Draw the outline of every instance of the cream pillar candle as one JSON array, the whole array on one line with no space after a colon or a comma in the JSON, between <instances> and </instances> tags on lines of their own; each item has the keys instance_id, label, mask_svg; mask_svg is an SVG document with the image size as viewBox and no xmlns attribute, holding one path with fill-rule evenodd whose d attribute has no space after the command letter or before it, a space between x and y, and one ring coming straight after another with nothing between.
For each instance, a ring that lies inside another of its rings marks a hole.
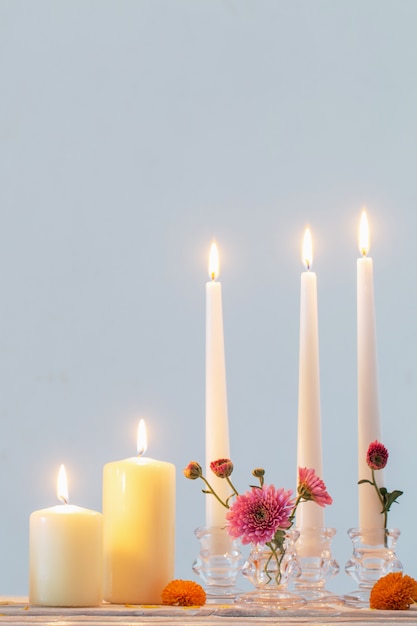
<instances>
[{"instance_id":1,"label":"cream pillar candle","mask_svg":"<svg viewBox=\"0 0 417 626\"><path fill-rule=\"evenodd\" d=\"M102 590L102 517L100 513L76 506L67 504L68 500L65 471L61 465L58 492L58 496L64 504L33 512L30 517L29 580L29 602L34 605L55 606L95 606L101 604L103 599Z\"/></svg>"},{"instance_id":2,"label":"cream pillar candle","mask_svg":"<svg viewBox=\"0 0 417 626\"><path fill-rule=\"evenodd\" d=\"M307 270L301 274L300 323L299 354L298 424L297 466L302 467L313 468L318 476L322 479L322 452L321 429L319 357L318 321L317 298L317 281L316 274L310 271L312 260L312 243L310 230L306 229L303 244L303 257ZM304 502L297 508L297 526L301 528L324 528L324 509L313 502Z\"/></svg>"},{"instance_id":3,"label":"cream pillar candle","mask_svg":"<svg viewBox=\"0 0 417 626\"><path fill-rule=\"evenodd\" d=\"M377 351L372 258L367 256L369 248L369 231L368 222L365 209L361 215L359 247L362 257L357 260L357 362L358 384L358 480L371 479L371 471L366 462L366 455L370 443L376 440L381 441L381 430L378 385ZM384 528L384 517L381 513L381 505L373 487L366 483L358 486L359 506L359 528ZM383 470L378 470L375 474L376 481L379 485L384 485Z\"/></svg>"},{"instance_id":4,"label":"cream pillar candle","mask_svg":"<svg viewBox=\"0 0 417 626\"><path fill-rule=\"evenodd\" d=\"M206 285L206 476L221 498L225 500L230 494L230 488L226 481L215 476L210 469L210 463L220 458L230 458L228 416L225 359L221 283L216 280L219 270L218 251L215 242L211 247L209 265L209 274L211 279ZM218 526L224 526L226 510L214 497L208 496L206 500L206 523L207 527Z\"/></svg>"},{"instance_id":5,"label":"cream pillar candle","mask_svg":"<svg viewBox=\"0 0 417 626\"><path fill-rule=\"evenodd\" d=\"M103 509L104 599L110 602L120 604L161 604L161 593L164 588L174 577L175 521L175 468L173 464L156 460L142 456L146 450L146 436L142 420L138 436L139 456L105 464L103 472Z\"/></svg>"}]
</instances>

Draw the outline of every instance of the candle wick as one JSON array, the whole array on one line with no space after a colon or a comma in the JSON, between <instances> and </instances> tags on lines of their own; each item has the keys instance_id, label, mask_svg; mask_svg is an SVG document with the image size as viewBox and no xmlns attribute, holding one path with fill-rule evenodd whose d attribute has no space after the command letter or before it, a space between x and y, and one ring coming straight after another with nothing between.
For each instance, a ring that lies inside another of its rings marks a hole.
<instances>
[{"instance_id":1,"label":"candle wick","mask_svg":"<svg viewBox=\"0 0 417 626\"><path fill-rule=\"evenodd\" d=\"M367 253L365 248L362 248L362 256L365 257L366 257L366 255Z\"/></svg>"},{"instance_id":2,"label":"candle wick","mask_svg":"<svg viewBox=\"0 0 417 626\"><path fill-rule=\"evenodd\" d=\"M212 281L215 281L215 272L213 272L212 271L211 276Z\"/></svg>"}]
</instances>

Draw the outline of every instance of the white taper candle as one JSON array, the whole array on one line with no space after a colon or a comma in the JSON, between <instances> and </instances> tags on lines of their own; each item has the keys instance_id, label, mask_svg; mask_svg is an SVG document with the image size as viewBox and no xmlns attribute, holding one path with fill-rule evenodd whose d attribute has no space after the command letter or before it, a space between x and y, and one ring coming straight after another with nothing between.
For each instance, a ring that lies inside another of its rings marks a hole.
<instances>
[{"instance_id":1,"label":"white taper candle","mask_svg":"<svg viewBox=\"0 0 417 626\"><path fill-rule=\"evenodd\" d=\"M370 443L376 440L381 440L381 429L378 384L378 369L373 276L373 260L367 256L369 248L369 231L368 222L365 209L361 217L359 246L362 257L357 260L357 362L358 384L358 480L371 479L371 471L366 462L366 455ZM381 505L373 487L366 483L358 486L359 502L359 528L384 528L384 517L381 513ZM379 470L374 474L378 484L383 484L383 470Z\"/></svg>"},{"instance_id":2,"label":"white taper candle","mask_svg":"<svg viewBox=\"0 0 417 626\"><path fill-rule=\"evenodd\" d=\"M217 245L213 243L210 250L209 273L211 279L206 285L206 476L221 498L225 500L230 494L230 488L226 480L215 477L210 468L210 463L220 458L229 458L230 454L225 359L221 283L216 280L219 270ZM226 510L213 496L206 496L206 526L224 526Z\"/></svg>"},{"instance_id":3,"label":"white taper candle","mask_svg":"<svg viewBox=\"0 0 417 626\"><path fill-rule=\"evenodd\" d=\"M303 260L307 268L301 275L300 320L299 357L298 423L297 466L302 467L313 468L318 476L322 478L322 451L321 428L320 389L318 318L317 293L317 278L315 273L310 271L312 260L312 243L310 229L306 229L303 244ZM324 509L313 502L304 502L297 508L297 526L301 528L322 528L324 524Z\"/></svg>"}]
</instances>

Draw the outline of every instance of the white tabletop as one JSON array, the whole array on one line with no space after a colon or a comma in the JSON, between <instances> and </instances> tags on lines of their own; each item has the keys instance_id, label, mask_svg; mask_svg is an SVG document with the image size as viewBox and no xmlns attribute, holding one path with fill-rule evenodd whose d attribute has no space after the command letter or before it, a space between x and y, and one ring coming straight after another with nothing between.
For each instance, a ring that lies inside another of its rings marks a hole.
<instances>
[{"instance_id":1,"label":"white tabletop","mask_svg":"<svg viewBox=\"0 0 417 626\"><path fill-rule=\"evenodd\" d=\"M102 624L116 624L120 626L145 626L155 624L190 624L197 626L211 624L218 626L231 626L235 624L260 625L266 626L274 624L309 624L313 626L352 625L358 626L396 624L417 625L417 608L413 607L404 611L378 611L367 609L354 609L343 606L331 606L315 609L308 607L296 610L279 610L247 607L242 608L234 605L219 605L209 604L203 607L129 606L104 604L100 607L92 608L73 608L33 607L21 599L8 599L4 598L0 606L0 624L4 623L17 625L38 624L46 626L84 626Z\"/></svg>"}]
</instances>

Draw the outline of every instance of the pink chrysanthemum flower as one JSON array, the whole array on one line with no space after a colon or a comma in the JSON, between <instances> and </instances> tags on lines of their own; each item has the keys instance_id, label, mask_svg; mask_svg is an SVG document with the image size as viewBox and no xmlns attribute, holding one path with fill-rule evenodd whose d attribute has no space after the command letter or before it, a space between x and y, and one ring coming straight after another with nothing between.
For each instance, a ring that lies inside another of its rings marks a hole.
<instances>
[{"instance_id":1,"label":"pink chrysanthemum flower","mask_svg":"<svg viewBox=\"0 0 417 626\"><path fill-rule=\"evenodd\" d=\"M315 474L315 470L312 468L301 468L300 466L298 473L298 494L306 500L309 501L313 501L323 507L332 504L333 501L331 497L328 493L324 482Z\"/></svg>"},{"instance_id":2,"label":"pink chrysanthemum flower","mask_svg":"<svg viewBox=\"0 0 417 626\"><path fill-rule=\"evenodd\" d=\"M235 538L240 537L243 544L255 543L264 544L272 540L277 530L281 528L285 529L291 526L290 516L294 506L293 491L281 488L277 490L273 485L265 486L261 488L255 487L241 495L237 496L229 511L226 515L228 522L228 533Z\"/></svg>"},{"instance_id":3,"label":"pink chrysanthemum flower","mask_svg":"<svg viewBox=\"0 0 417 626\"><path fill-rule=\"evenodd\" d=\"M381 443L376 440L369 445L367 453L366 461L369 467L374 470L379 470L384 468L387 464L389 454L387 448Z\"/></svg>"}]
</instances>

